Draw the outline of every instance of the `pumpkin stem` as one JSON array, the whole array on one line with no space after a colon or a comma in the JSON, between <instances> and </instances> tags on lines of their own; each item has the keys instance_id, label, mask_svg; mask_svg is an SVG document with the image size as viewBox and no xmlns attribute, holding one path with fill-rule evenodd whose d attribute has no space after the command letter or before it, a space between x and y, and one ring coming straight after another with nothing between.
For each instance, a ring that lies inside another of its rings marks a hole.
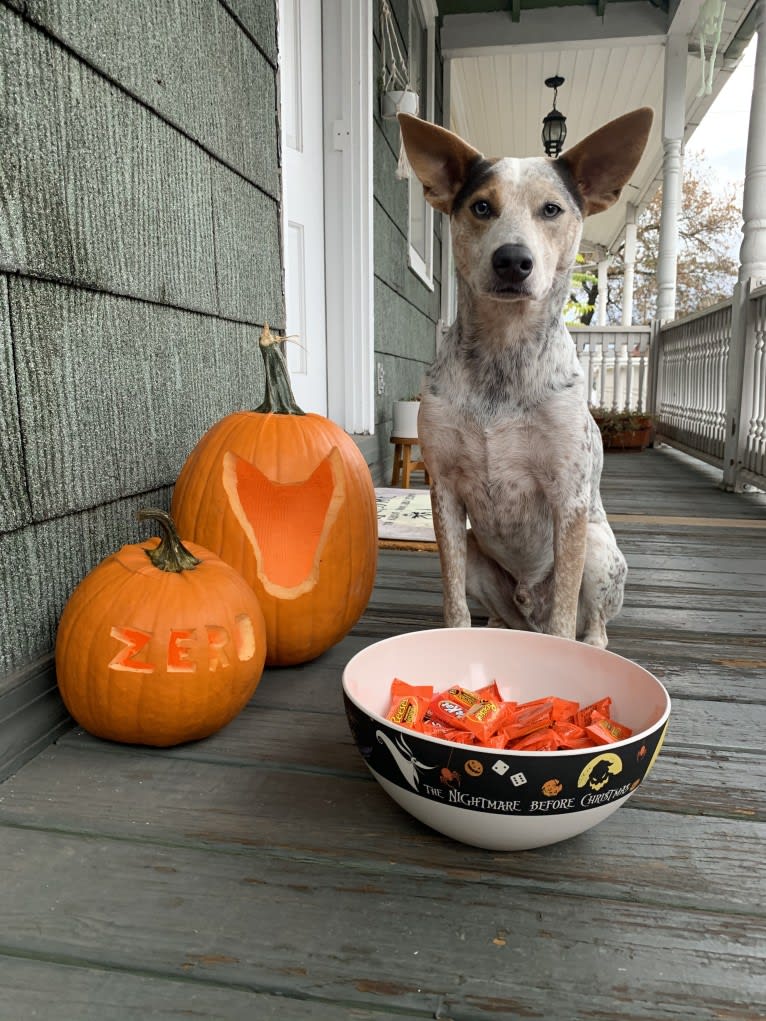
<instances>
[{"instance_id":1,"label":"pumpkin stem","mask_svg":"<svg viewBox=\"0 0 766 1021\"><path fill-rule=\"evenodd\" d=\"M192 554L182 543L170 515L158 508L144 508L137 511L137 517L139 521L152 520L159 524L162 534L159 544L155 548L144 550L153 565L160 570L170 572L181 572L185 570L193 570L201 561Z\"/></svg>"},{"instance_id":2,"label":"pumpkin stem","mask_svg":"<svg viewBox=\"0 0 766 1021\"><path fill-rule=\"evenodd\" d=\"M293 393L284 356L279 346L281 337L272 334L267 323L265 323L259 341L265 369L265 397L261 405L255 409L256 413L270 413L294 415L305 415L303 411L298 405Z\"/></svg>"}]
</instances>

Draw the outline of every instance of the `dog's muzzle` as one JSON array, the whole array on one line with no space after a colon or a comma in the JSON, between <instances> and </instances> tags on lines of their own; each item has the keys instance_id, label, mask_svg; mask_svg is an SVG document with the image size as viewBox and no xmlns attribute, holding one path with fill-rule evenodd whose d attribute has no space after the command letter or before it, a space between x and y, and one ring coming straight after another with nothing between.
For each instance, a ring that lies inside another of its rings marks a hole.
<instances>
[{"instance_id":1,"label":"dog's muzzle","mask_svg":"<svg viewBox=\"0 0 766 1021\"><path fill-rule=\"evenodd\" d=\"M492 265L498 285L498 290L507 290L514 292L526 289L521 287L532 272L534 265L532 254L526 246L518 244L505 244L496 249L492 256Z\"/></svg>"}]
</instances>

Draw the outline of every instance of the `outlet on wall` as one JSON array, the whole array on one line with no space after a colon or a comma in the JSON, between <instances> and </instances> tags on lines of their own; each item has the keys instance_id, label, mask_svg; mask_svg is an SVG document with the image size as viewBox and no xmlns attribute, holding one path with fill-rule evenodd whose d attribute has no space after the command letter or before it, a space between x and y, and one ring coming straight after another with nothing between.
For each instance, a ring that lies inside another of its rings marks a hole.
<instances>
[{"instance_id":1,"label":"outlet on wall","mask_svg":"<svg viewBox=\"0 0 766 1021\"><path fill-rule=\"evenodd\" d=\"M385 370L382 363L378 362L376 365L376 392L379 397L384 394L386 389L385 378Z\"/></svg>"}]
</instances>

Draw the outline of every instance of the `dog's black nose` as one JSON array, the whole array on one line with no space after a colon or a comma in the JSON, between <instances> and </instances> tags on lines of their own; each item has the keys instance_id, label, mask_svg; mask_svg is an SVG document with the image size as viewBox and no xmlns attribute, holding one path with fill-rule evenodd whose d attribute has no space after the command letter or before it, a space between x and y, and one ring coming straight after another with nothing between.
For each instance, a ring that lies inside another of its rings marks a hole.
<instances>
[{"instance_id":1,"label":"dog's black nose","mask_svg":"<svg viewBox=\"0 0 766 1021\"><path fill-rule=\"evenodd\" d=\"M516 244L504 244L493 253L492 260L493 268L498 278L504 282L512 284L520 284L529 276L535 266L532 255L527 246Z\"/></svg>"}]
</instances>

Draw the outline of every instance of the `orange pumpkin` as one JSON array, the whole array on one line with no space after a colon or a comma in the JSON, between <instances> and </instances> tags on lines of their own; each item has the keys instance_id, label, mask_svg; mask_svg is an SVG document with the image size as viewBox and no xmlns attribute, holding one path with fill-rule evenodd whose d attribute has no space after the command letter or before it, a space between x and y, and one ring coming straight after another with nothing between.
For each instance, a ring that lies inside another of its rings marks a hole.
<instances>
[{"instance_id":1,"label":"orange pumpkin","mask_svg":"<svg viewBox=\"0 0 766 1021\"><path fill-rule=\"evenodd\" d=\"M124 547L97 565L74 590L61 615L56 642L56 667L59 689L69 713L85 729L96 736L120 742L168 746L209 736L232 720L247 703L262 677L266 645L263 615L255 594L238 574L213 553L195 544L182 545L167 513L157 510L139 511L139 518L157 520L164 537Z\"/></svg>"},{"instance_id":2,"label":"orange pumpkin","mask_svg":"<svg viewBox=\"0 0 766 1021\"><path fill-rule=\"evenodd\" d=\"M203 436L183 467L173 493L172 512L182 533L216 552L245 578L257 594L266 622L268 665L296 664L313 659L342 638L361 616L372 592L377 562L377 523L374 487L367 464L356 445L343 430L322 416L304 413L295 402L282 353L267 325L260 338L266 376L266 396L257 410L236 412L222 419Z\"/></svg>"}]
</instances>

